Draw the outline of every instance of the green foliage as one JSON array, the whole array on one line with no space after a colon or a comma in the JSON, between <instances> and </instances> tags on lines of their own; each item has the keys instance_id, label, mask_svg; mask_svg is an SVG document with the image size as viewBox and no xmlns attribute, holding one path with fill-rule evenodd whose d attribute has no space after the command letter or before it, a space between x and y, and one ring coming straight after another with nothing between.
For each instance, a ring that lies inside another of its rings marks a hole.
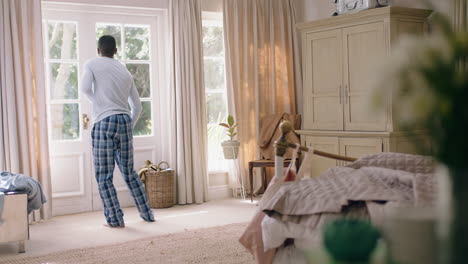
<instances>
[{"instance_id":1,"label":"green foliage","mask_svg":"<svg viewBox=\"0 0 468 264\"><path fill-rule=\"evenodd\" d=\"M332 222L325 226L324 233L324 245L328 252L333 258L335 261L343 263L368 263L372 252L374 251L377 245L377 242L380 236L379 233L369 222L355 219L341 219Z\"/></svg>"},{"instance_id":2,"label":"green foliage","mask_svg":"<svg viewBox=\"0 0 468 264\"><path fill-rule=\"evenodd\" d=\"M51 83L51 95L52 99L78 99L78 82L77 65L73 63L50 63L50 69L52 74ZM68 72L68 77L63 87L56 87L56 80L58 76L61 71Z\"/></svg>"},{"instance_id":3,"label":"green foliage","mask_svg":"<svg viewBox=\"0 0 468 264\"><path fill-rule=\"evenodd\" d=\"M79 128L79 113L78 104L63 104L62 106L63 118L63 124L60 139L65 140L70 140L77 139L79 136L80 129Z\"/></svg>"},{"instance_id":4,"label":"green foliage","mask_svg":"<svg viewBox=\"0 0 468 264\"><path fill-rule=\"evenodd\" d=\"M124 56L128 60L149 60L149 27L128 26L105 24L98 24L96 28L96 41L103 35L112 35L116 40L118 52L115 58L121 60ZM126 67L132 75L140 97L147 98L151 96L150 68L148 63L126 63ZM137 136L152 135L152 121L151 102L147 101L142 101L142 112L134 129L134 135ZM122 49L122 30L125 37L125 50Z\"/></svg>"},{"instance_id":5,"label":"green foliage","mask_svg":"<svg viewBox=\"0 0 468 264\"><path fill-rule=\"evenodd\" d=\"M393 95L396 105L394 115L403 129L409 131L423 128L431 139L431 150L419 145L422 153L433 153L438 160L450 167L467 168L466 158L463 154L464 150L468 148L468 141L465 136L468 129L468 105L465 100L468 96L468 68L462 68L460 62L468 59L468 32L457 32L451 28L449 19L437 13L433 19L434 31L422 37L414 37L403 42L397 50L388 66L389 70L387 74L382 74L383 78L380 82L380 93L376 95L379 101Z\"/></svg>"},{"instance_id":6,"label":"green foliage","mask_svg":"<svg viewBox=\"0 0 468 264\"><path fill-rule=\"evenodd\" d=\"M134 79L134 82L140 96L140 97L145 98L150 97L151 93L150 76L150 65L148 64L128 64L127 62L126 67L128 70L132 75Z\"/></svg>"},{"instance_id":7,"label":"green foliage","mask_svg":"<svg viewBox=\"0 0 468 264\"><path fill-rule=\"evenodd\" d=\"M121 42L122 44L122 29L121 25L120 25L119 25L97 24L96 29L96 47L98 47L97 42L100 37L104 35L110 35L114 37L116 41L117 53L115 57L117 59L122 59L122 56L123 52Z\"/></svg>"},{"instance_id":8,"label":"green foliage","mask_svg":"<svg viewBox=\"0 0 468 264\"><path fill-rule=\"evenodd\" d=\"M140 136L149 135L152 133L152 129L151 108L151 103L149 102L142 102L142 112L139 119L136 124L134 129L134 133L132 133L136 136Z\"/></svg>"},{"instance_id":9,"label":"green foliage","mask_svg":"<svg viewBox=\"0 0 468 264\"><path fill-rule=\"evenodd\" d=\"M228 129L227 135L229 136L231 141L233 140L234 136L238 135L237 134L236 131L237 123L235 123L234 118L232 115L228 115L227 119L227 123L220 123L219 125Z\"/></svg>"},{"instance_id":10,"label":"green foliage","mask_svg":"<svg viewBox=\"0 0 468 264\"><path fill-rule=\"evenodd\" d=\"M52 22L48 22L47 26L48 34L48 50L50 59L77 59L77 39L76 24L72 23ZM64 31L64 27L68 27L72 33L72 42L70 47L64 47L63 39ZM70 57L66 57L62 58L62 49L70 49Z\"/></svg>"},{"instance_id":11,"label":"green foliage","mask_svg":"<svg viewBox=\"0 0 468 264\"><path fill-rule=\"evenodd\" d=\"M125 54L127 60L149 60L149 46L150 42L149 41L149 27L143 27L125 26Z\"/></svg>"},{"instance_id":12,"label":"green foliage","mask_svg":"<svg viewBox=\"0 0 468 264\"><path fill-rule=\"evenodd\" d=\"M202 31L203 36L204 56L213 57L224 57L224 48L223 41L224 37L223 28L222 26L216 26L204 25Z\"/></svg>"}]
</instances>

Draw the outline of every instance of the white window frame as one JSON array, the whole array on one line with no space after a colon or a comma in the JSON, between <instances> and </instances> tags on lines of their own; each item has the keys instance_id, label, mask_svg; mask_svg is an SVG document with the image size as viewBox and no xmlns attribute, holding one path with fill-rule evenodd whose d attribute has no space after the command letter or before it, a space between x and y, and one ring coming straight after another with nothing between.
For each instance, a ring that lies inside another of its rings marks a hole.
<instances>
[{"instance_id":1,"label":"white window frame","mask_svg":"<svg viewBox=\"0 0 468 264\"><path fill-rule=\"evenodd\" d=\"M202 14L202 26L209 25L219 25L222 27L224 32L223 19L223 12L213 12L203 11ZM205 96L208 94L224 94L223 97L227 112L229 114L228 102L226 85L226 66L223 72L225 72L224 77L225 88L223 89L209 90L205 90ZM226 175L229 169L227 167L227 162L225 162L227 168L220 170L209 170L209 175ZM204 55L203 59L220 60L224 60L224 66L226 62L225 58L206 56ZM225 50L224 38L222 39L223 45L223 49Z\"/></svg>"},{"instance_id":2,"label":"white window frame","mask_svg":"<svg viewBox=\"0 0 468 264\"><path fill-rule=\"evenodd\" d=\"M150 63L150 80L151 86L155 87L149 97L140 98L141 102L152 101L152 135L137 136L138 138L143 137L155 136L156 129L163 127L161 113L155 109L158 105L159 98L161 97L160 91L167 88L169 83L167 78L169 69L163 65L168 65L169 58L167 56L167 44L169 37L167 19L168 9L151 8L125 7L91 4L64 3L50 2L43 2L42 7L45 12L55 12L58 14L63 12L72 13L100 14L124 17L129 15L155 19L153 31L158 33L150 41L155 40L156 49L154 53L150 48L150 61L144 60L139 61L127 60L122 56L121 63ZM51 101L49 84L50 78L48 68L46 68L46 81L47 93L49 104L68 103L73 103L78 102L82 99L80 91L77 99L55 100ZM77 39L80 40L79 30L80 24L88 21L84 18L80 21L65 17L62 19L50 19L44 18L43 21L66 22L77 22ZM104 20L94 20L92 23L97 24L106 23L104 24L127 25L135 25L139 26L143 23L114 23ZM72 62L78 61L77 68L78 80L81 75L81 69L84 62L80 60L80 50L77 46L77 59ZM69 60L49 60L47 48L44 52L46 65L51 62L66 62ZM81 119L83 111L81 107L79 111L80 129L80 138L83 131ZM156 66L156 70L151 69ZM47 38L43 38L45 42ZM49 130L51 123L49 122ZM51 134L49 136L51 141Z\"/></svg>"},{"instance_id":3,"label":"white window frame","mask_svg":"<svg viewBox=\"0 0 468 264\"><path fill-rule=\"evenodd\" d=\"M76 99L52 99L50 83L50 63L67 63L76 65L77 71L78 84L79 86L79 78L81 73L80 64L80 53L78 45L76 48L76 59L51 59L50 57L47 40L48 38L48 22L63 23L68 23L75 24L76 28L77 41L79 42L80 37L79 34L79 25L77 21L69 20L43 19L42 30L47 35L43 37L44 45L44 58L45 79L46 95L49 103L47 112L49 121L48 125L48 129L52 132L52 121L49 108L53 105L72 104L80 104L81 94L78 87L76 88L78 89L77 93L78 95ZM48 133L49 142L54 141L58 142L65 141L81 141L83 136L83 131L82 122L80 122L82 114L82 109L80 106L78 113L79 127L79 136L74 139L53 139L52 133Z\"/></svg>"},{"instance_id":4,"label":"white window frame","mask_svg":"<svg viewBox=\"0 0 468 264\"><path fill-rule=\"evenodd\" d=\"M128 64L149 64L149 71L150 75L149 77L151 86L154 86L153 81L155 81L154 75L152 70L153 64L158 64L153 57L153 52L151 48L149 50L149 60L128 60L125 55L127 54L123 50L126 44L124 30L125 32L125 26L146 27L147 25L140 24L126 23L110 23L99 21L95 21L96 25L100 24L101 25L121 26L121 35L122 43L121 51L117 51L122 55L121 59L116 59L125 66ZM140 97L141 103L148 102L153 103L154 92L152 91L149 97ZM155 132L155 126L153 121L152 127L151 134L143 135L134 135L134 137L149 137L154 136ZM154 114L154 110L155 104L152 104L152 121L156 120L155 119ZM151 47L152 41L151 36L149 40L149 44Z\"/></svg>"}]
</instances>

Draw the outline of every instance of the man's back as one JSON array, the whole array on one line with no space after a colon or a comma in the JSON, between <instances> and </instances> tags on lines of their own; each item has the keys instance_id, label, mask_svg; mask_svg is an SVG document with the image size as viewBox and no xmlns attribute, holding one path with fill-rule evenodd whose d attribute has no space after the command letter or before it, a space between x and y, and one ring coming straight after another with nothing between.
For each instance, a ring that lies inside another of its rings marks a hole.
<instances>
[{"instance_id":1,"label":"man's back","mask_svg":"<svg viewBox=\"0 0 468 264\"><path fill-rule=\"evenodd\" d=\"M132 77L124 65L112 58L104 57L98 57L90 60L85 64L82 82L82 91L86 94L93 104L93 110L94 122L97 122L108 116L115 114L130 114L130 109L128 108L129 98L131 98L130 103L131 105L135 104L138 109L140 105L138 95L134 86ZM94 83L94 90L90 89ZM132 115L132 119L136 118Z\"/></svg>"}]
</instances>

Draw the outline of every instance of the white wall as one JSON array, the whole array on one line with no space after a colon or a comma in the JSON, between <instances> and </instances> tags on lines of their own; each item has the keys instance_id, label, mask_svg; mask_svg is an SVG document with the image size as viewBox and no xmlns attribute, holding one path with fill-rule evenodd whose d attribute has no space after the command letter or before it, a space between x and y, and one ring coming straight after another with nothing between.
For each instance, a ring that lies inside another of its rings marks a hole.
<instances>
[{"instance_id":1,"label":"white wall","mask_svg":"<svg viewBox=\"0 0 468 264\"><path fill-rule=\"evenodd\" d=\"M223 10L223 0L202 0L202 7L203 11L218 12L222 12Z\"/></svg>"},{"instance_id":2,"label":"white wall","mask_svg":"<svg viewBox=\"0 0 468 264\"><path fill-rule=\"evenodd\" d=\"M298 21L296 22L302 22L320 19L330 17L334 13L335 9L335 4L330 0L297 0L297 4L296 9Z\"/></svg>"},{"instance_id":3,"label":"white wall","mask_svg":"<svg viewBox=\"0 0 468 264\"><path fill-rule=\"evenodd\" d=\"M298 21L296 22L303 22L325 18L329 17L334 13L335 9L335 4L330 0L297 0L297 4L296 8ZM409 7L414 8L425 8L423 1L419 0L391 0L393 6ZM445 11L449 11L449 0L432 0L439 10Z\"/></svg>"}]
</instances>

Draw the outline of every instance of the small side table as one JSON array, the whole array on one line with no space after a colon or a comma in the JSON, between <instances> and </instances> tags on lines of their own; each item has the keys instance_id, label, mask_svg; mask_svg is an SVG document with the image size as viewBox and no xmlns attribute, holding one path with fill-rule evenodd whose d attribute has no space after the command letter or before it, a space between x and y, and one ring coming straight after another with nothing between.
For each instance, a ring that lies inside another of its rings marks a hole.
<instances>
[{"instance_id":1,"label":"small side table","mask_svg":"<svg viewBox=\"0 0 468 264\"><path fill-rule=\"evenodd\" d=\"M249 175L250 189L251 195L250 193L251 198L251 202L253 202L253 168L257 167L264 168L271 167L275 167L275 162L276 161L272 160L262 159L264 160L259 160L251 161L247 164L249 164ZM284 160L284 162L283 166L288 168L292 160L288 159L289 160ZM296 167L298 171L299 169L299 159L297 159L296 162ZM266 177L266 173L263 169L263 173Z\"/></svg>"}]
</instances>

